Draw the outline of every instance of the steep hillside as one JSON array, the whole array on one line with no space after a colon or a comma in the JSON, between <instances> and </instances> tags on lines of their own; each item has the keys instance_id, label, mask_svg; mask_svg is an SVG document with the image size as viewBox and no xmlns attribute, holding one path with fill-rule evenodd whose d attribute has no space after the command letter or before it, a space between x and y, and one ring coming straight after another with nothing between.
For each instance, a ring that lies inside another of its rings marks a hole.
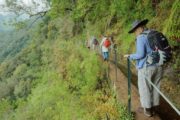
<instances>
[{"instance_id":1,"label":"steep hillside","mask_svg":"<svg viewBox=\"0 0 180 120\"><path fill-rule=\"evenodd\" d=\"M173 49L173 58L170 64L166 66L165 70L164 79L162 82L162 90L174 103L179 108L180 103L178 102L180 101L178 97L174 97L180 95L179 89L180 85L179 79L180 63L179 45L180 45L179 41L179 37L180 16L179 18L180 0L164 0L160 1L156 0L136 0L132 1L128 0L112 0L114 1L104 0L92 1L86 0L70 1L66 2L62 1L63 2L58 2L54 0L52 5L52 9L49 14L53 19L64 16L69 16L74 22L73 32L73 36L78 35L80 39L87 40L92 36L96 36L100 40L101 40L100 36L103 35L113 36L116 44L117 44L117 51L119 56L119 63L126 68L126 64L122 57L125 53L133 53L135 50L135 45L134 36L128 34L131 24L135 19L145 19L145 18L149 19L148 28L155 29L161 31L166 35ZM67 21L66 27L70 25ZM67 38L71 36L67 34ZM55 14L60 12L61 10L60 14ZM66 28L62 28L66 31Z\"/></svg>"},{"instance_id":2,"label":"steep hillside","mask_svg":"<svg viewBox=\"0 0 180 120\"><path fill-rule=\"evenodd\" d=\"M36 18L37 17L33 17L27 20L21 21L17 23L5 23L10 25L6 25L7 28L2 30L0 34L0 63L4 61L5 59L7 60L12 58L18 54L23 48L27 47L27 46L33 38L32 33L38 32L37 31L37 27L36 27L39 23L39 22L43 20L39 19L35 22L34 22ZM5 18L7 18L5 16L4 21L3 18L1 22L3 25L3 21L5 22L7 22ZM8 27L12 29L7 29ZM10 18L13 19L13 18L14 17Z\"/></svg>"},{"instance_id":3,"label":"steep hillside","mask_svg":"<svg viewBox=\"0 0 180 120\"><path fill-rule=\"evenodd\" d=\"M107 65L101 62L98 56L94 52L90 52L79 39L79 36L74 36L72 31L74 24L70 18L59 18L52 20L47 15L35 30L30 33L31 39L27 45L11 57L11 59L6 59L1 63L0 68L0 119L15 120L36 119L40 120L49 119L65 120L76 119L87 119L91 120L98 119L118 119L131 120L132 118L127 112L126 107L118 103L114 97L107 81L106 74ZM67 28L67 23L69 23Z\"/></svg>"},{"instance_id":4,"label":"steep hillside","mask_svg":"<svg viewBox=\"0 0 180 120\"><path fill-rule=\"evenodd\" d=\"M113 36L117 47L118 56L120 56L119 63L125 71L126 64L122 57L125 53L132 53L135 48L134 36L127 34L131 24L135 19L142 19L147 18L150 20L148 27L157 29L164 32L173 48L173 59L169 65L168 70L162 85L162 89L173 101L176 106L180 106L179 99L180 92L179 91L180 84L179 77L179 68L180 62L179 53L179 27L180 23L179 12L180 4L179 0L165 0L153 2L149 0L99 0L95 1L89 0L52 0L51 9L43 19L33 27L29 28L29 31L25 31L23 22L16 25L18 32L12 33L7 36L3 34L1 36L5 39L0 39L0 68L0 119L5 120L25 120L30 119L47 120L51 119L56 120L72 120L70 119L97 120L107 119L116 120L131 120L132 116L127 114L126 106L122 105L116 101L114 94L109 86L107 77L106 76L107 64L102 62L97 54L88 50L84 43L92 36L96 36L99 41L101 35Z\"/></svg>"}]
</instances>

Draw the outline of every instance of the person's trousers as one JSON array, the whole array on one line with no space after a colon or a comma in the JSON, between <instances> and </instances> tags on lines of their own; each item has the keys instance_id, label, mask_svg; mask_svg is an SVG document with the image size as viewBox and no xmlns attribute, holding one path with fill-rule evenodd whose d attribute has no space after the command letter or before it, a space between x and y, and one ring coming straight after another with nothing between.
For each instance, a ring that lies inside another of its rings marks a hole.
<instances>
[{"instance_id":1,"label":"person's trousers","mask_svg":"<svg viewBox=\"0 0 180 120\"><path fill-rule=\"evenodd\" d=\"M109 52L103 52L103 56L104 60L108 60L109 56Z\"/></svg>"},{"instance_id":2,"label":"person's trousers","mask_svg":"<svg viewBox=\"0 0 180 120\"><path fill-rule=\"evenodd\" d=\"M152 82L159 90L160 88L160 82L162 75L162 67L158 66L148 66L150 67L145 67L141 69L138 70L138 86L140 97L141 106L145 108L150 108L154 106L158 106L159 104L160 95L159 94L156 90L148 81L148 80Z\"/></svg>"}]
</instances>

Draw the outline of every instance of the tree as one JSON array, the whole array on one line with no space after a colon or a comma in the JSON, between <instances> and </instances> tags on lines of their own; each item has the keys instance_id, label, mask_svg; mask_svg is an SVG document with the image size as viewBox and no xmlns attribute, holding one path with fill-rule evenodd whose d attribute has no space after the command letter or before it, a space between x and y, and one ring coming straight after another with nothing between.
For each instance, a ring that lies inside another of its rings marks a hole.
<instances>
[{"instance_id":1,"label":"tree","mask_svg":"<svg viewBox=\"0 0 180 120\"><path fill-rule=\"evenodd\" d=\"M43 18L50 9L50 0L5 0L4 4L2 4L0 5L1 13L6 14L15 14L16 17L13 17L13 22L10 22L10 25L14 25L16 26L23 25L23 21L21 21L25 18L28 18L35 17L34 21L32 21L32 22L29 26L30 29L32 25L40 19ZM16 19L17 18L19 19ZM9 25L9 22L8 23ZM20 24L17 24L18 23Z\"/></svg>"},{"instance_id":2,"label":"tree","mask_svg":"<svg viewBox=\"0 0 180 120\"><path fill-rule=\"evenodd\" d=\"M1 8L1 10L2 8L4 12L10 12L14 13L18 15L26 14L30 16L31 18L31 16L40 15L44 15L50 8L50 1L48 0L37 0L39 1L31 0L5 0L5 4L4 4L0 6Z\"/></svg>"}]
</instances>

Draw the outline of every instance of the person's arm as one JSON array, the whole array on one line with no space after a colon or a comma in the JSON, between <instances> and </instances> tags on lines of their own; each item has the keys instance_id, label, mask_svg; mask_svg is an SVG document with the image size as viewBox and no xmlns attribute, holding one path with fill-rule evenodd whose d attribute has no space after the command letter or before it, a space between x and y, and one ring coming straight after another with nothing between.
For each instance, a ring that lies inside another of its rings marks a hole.
<instances>
[{"instance_id":1,"label":"person's arm","mask_svg":"<svg viewBox=\"0 0 180 120\"><path fill-rule=\"evenodd\" d=\"M100 44L100 47L102 47L103 43L105 38L103 38Z\"/></svg>"},{"instance_id":2,"label":"person's arm","mask_svg":"<svg viewBox=\"0 0 180 120\"><path fill-rule=\"evenodd\" d=\"M144 36L140 36L137 38L136 49L136 53L134 54L132 54L128 57L130 57L130 59L136 60L141 59L145 57L145 49L146 51L145 46L145 42L144 41L145 37Z\"/></svg>"}]
</instances>

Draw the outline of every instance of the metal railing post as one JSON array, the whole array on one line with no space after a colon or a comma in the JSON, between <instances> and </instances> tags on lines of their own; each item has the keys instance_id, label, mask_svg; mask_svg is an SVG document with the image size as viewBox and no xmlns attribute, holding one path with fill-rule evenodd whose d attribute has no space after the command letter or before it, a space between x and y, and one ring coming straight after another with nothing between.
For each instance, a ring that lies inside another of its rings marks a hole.
<instances>
[{"instance_id":1,"label":"metal railing post","mask_svg":"<svg viewBox=\"0 0 180 120\"><path fill-rule=\"evenodd\" d=\"M117 48L115 43L114 48L115 59L114 57L115 61L115 68L116 80L117 82Z\"/></svg>"},{"instance_id":2,"label":"metal railing post","mask_svg":"<svg viewBox=\"0 0 180 120\"><path fill-rule=\"evenodd\" d=\"M130 60L128 56L127 60L128 74L128 109L129 115L131 112L131 75L130 64Z\"/></svg>"}]
</instances>

